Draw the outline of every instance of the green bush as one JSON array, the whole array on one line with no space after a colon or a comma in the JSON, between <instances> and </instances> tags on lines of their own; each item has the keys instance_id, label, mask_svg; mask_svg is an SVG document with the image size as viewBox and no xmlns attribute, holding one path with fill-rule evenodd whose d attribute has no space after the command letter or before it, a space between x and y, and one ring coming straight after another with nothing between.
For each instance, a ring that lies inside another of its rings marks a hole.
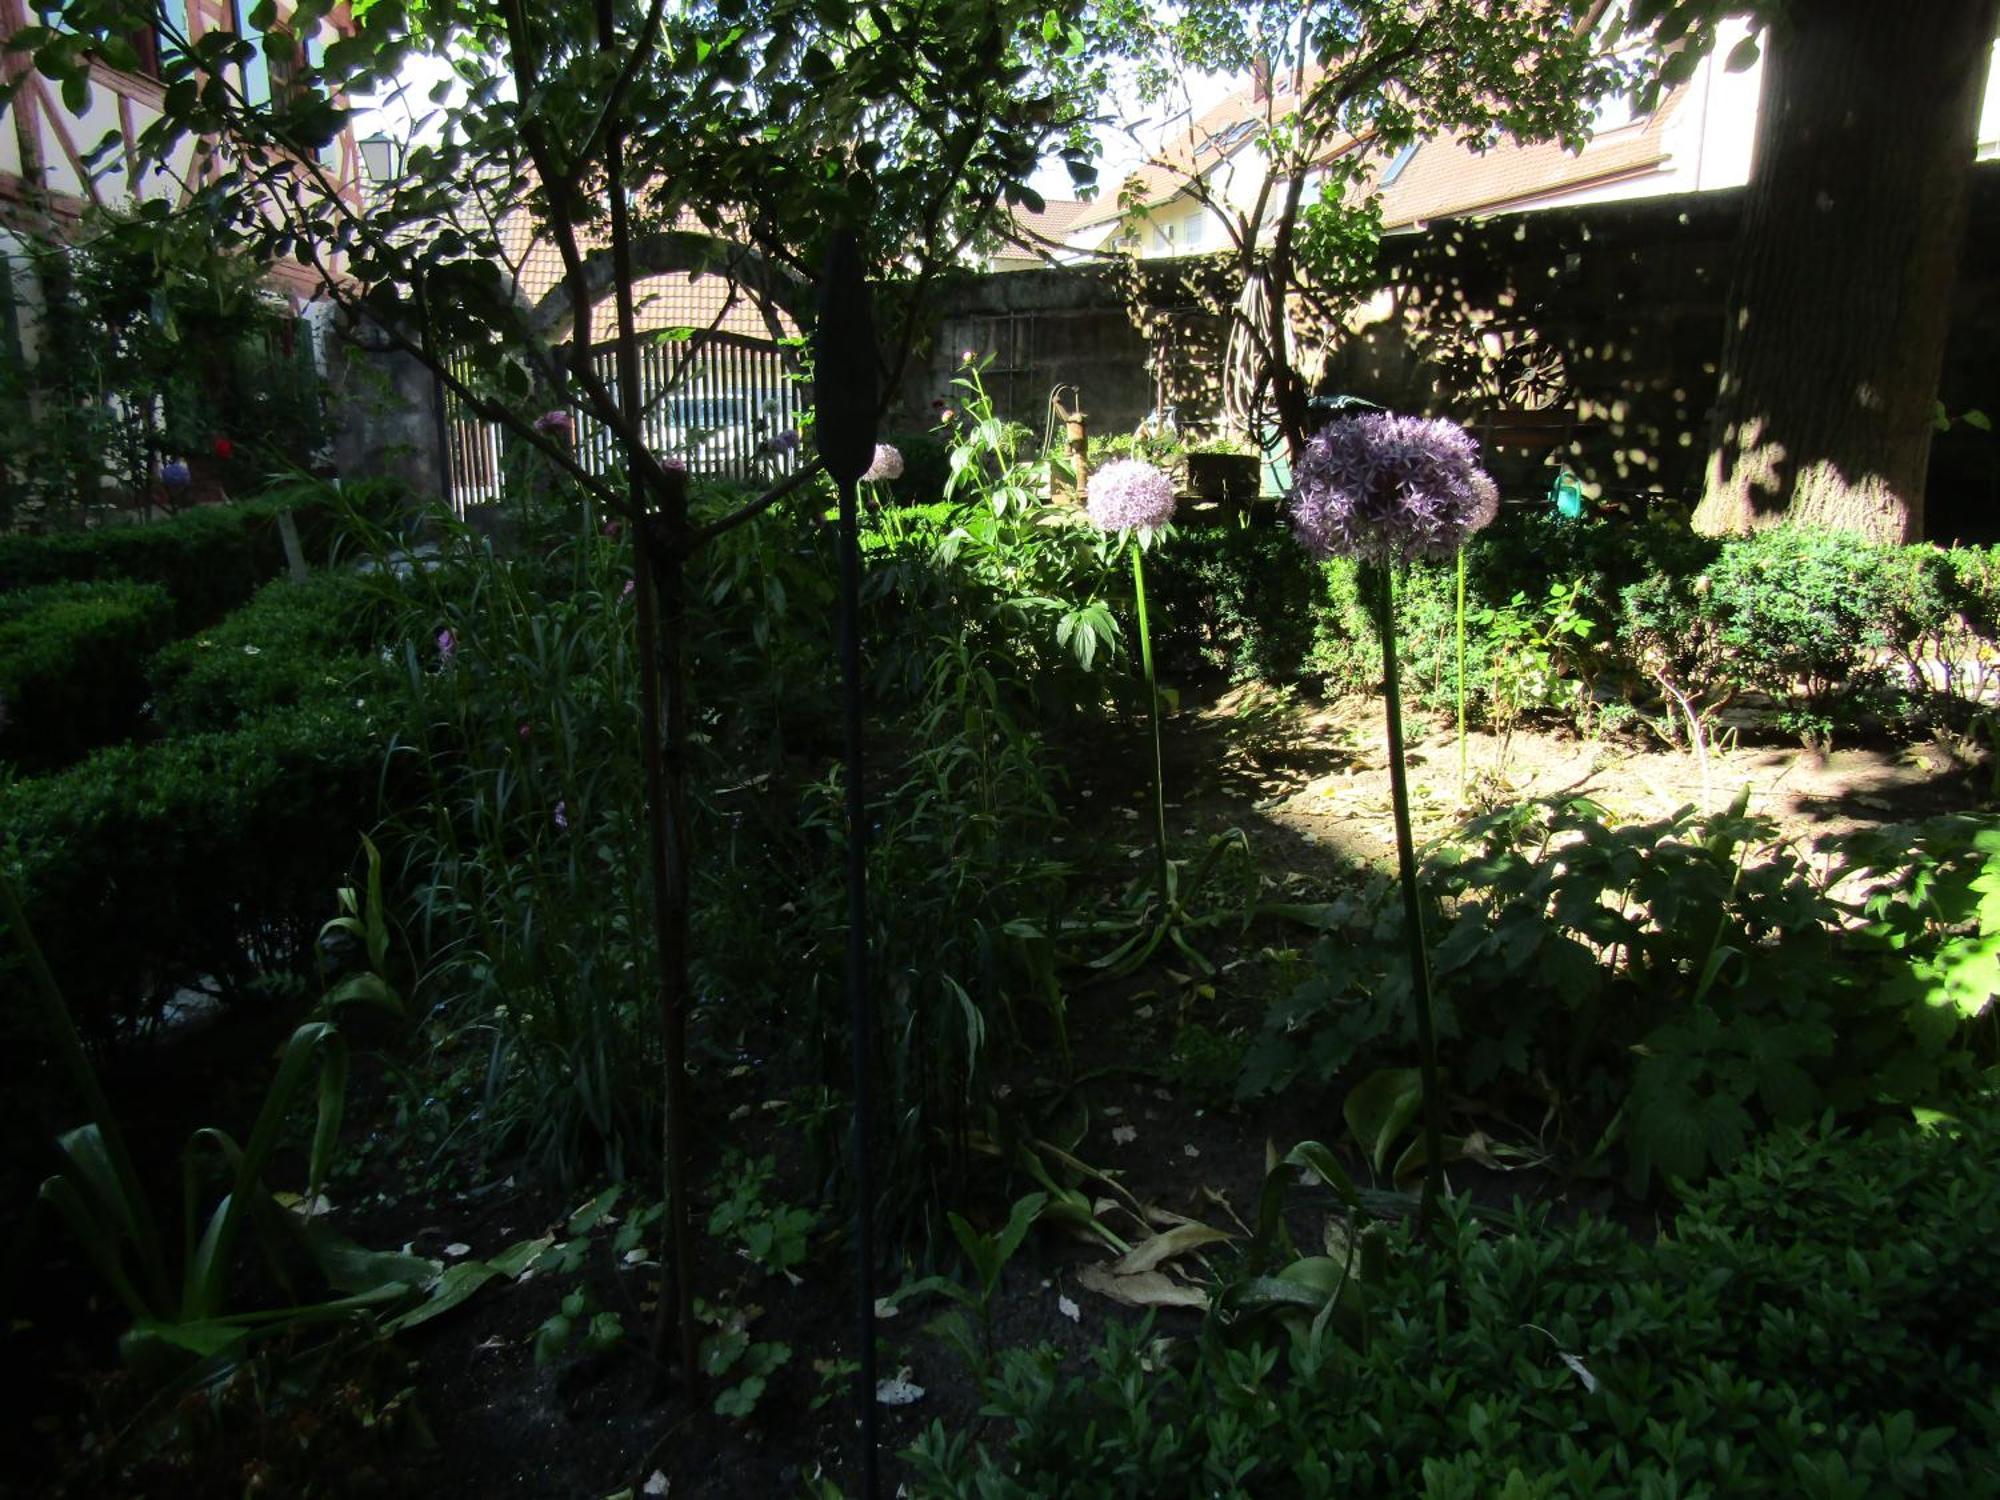
<instances>
[{"instance_id":1,"label":"green bush","mask_svg":"<svg viewBox=\"0 0 2000 1500\"><path fill-rule=\"evenodd\" d=\"M229 994L246 991L257 975L304 966L331 888L354 858L359 833L373 823L384 752L384 729L366 707L344 698L276 712L229 731L102 750L65 771L0 787L0 848L59 981L82 1023L101 1039L145 1022L180 988L201 985ZM17 955L0 950L0 990L19 981Z\"/></svg>"},{"instance_id":2,"label":"green bush","mask_svg":"<svg viewBox=\"0 0 2000 1500\"><path fill-rule=\"evenodd\" d=\"M1149 609L1156 651L1169 670L1186 671L1198 661L1227 670L1233 680L1297 681L1313 645L1316 611L1327 593L1320 569L1280 526L1237 519L1212 527L1183 527L1148 556Z\"/></svg>"},{"instance_id":3,"label":"green bush","mask_svg":"<svg viewBox=\"0 0 2000 1500\"><path fill-rule=\"evenodd\" d=\"M1708 574L1710 588L1702 598L1731 654L1732 671L1780 705L1780 724L1816 743L1826 744L1837 730L1852 728L1880 708L1881 675L1873 661L1879 649L1895 645L1891 625L1892 575L1902 550L1877 547L1845 533L1805 527L1780 527L1727 543Z\"/></svg>"},{"instance_id":4,"label":"green bush","mask_svg":"<svg viewBox=\"0 0 2000 1500\"><path fill-rule=\"evenodd\" d=\"M324 557L339 533L345 506L385 509L397 503L394 492L383 486L352 486L343 494L322 484L291 486L263 498L196 508L166 521L141 524L109 524L87 530L32 536L0 535L0 592L53 582L122 579L159 584L173 599L176 629L185 635L214 622L284 570L286 562L278 525L280 512L291 510L308 557Z\"/></svg>"},{"instance_id":5,"label":"green bush","mask_svg":"<svg viewBox=\"0 0 2000 1500\"><path fill-rule=\"evenodd\" d=\"M145 660L170 637L172 605L165 591L156 585L114 582L102 584L54 584L0 595L0 758L26 769L45 769L64 764L93 747L128 736L137 725L146 690Z\"/></svg>"},{"instance_id":6,"label":"green bush","mask_svg":"<svg viewBox=\"0 0 2000 1500\"><path fill-rule=\"evenodd\" d=\"M984 1412L1001 1424L992 1447L935 1423L910 1453L914 1494L934 1500L1079 1500L1102 1496L1425 1496L1440 1500L1779 1494L1837 1500L1896 1495L2000 1495L2000 1299L2000 1114L1988 1103L1959 1123L1860 1137L1803 1129L1772 1139L1687 1204L1672 1232L1649 1244L1594 1218L1558 1229L1541 1213L1483 1225L1460 1201L1449 1207L1433 1245L1396 1237L1379 1278L1353 1288L1359 1316L1352 1339L1273 1329L1211 1327L1180 1359L1155 1343L1148 1327L1116 1326L1082 1371L1051 1349L1009 1352L986 1389Z\"/></svg>"},{"instance_id":7,"label":"green bush","mask_svg":"<svg viewBox=\"0 0 2000 1500\"><path fill-rule=\"evenodd\" d=\"M250 602L200 634L172 644L155 656L150 669L155 720L170 734L225 728L269 710L341 694L370 667L366 652L386 621L387 606L381 590L371 580L349 573L317 573L301 584L284 577L265 585Z\"/></svg>"}]
</instances>

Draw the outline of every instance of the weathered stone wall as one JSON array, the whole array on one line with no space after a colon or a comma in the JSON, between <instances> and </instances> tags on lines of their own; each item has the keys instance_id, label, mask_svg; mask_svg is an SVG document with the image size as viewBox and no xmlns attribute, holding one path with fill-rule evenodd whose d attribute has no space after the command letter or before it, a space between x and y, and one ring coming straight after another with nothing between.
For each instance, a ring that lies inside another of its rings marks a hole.
<instances>
[{"instance_id":1,"label":"weathered stone wall","mask_svg":"<svg viewBox=\"0 0 2000 1500\"><path fill-rule=\"evenodd\" d=\"M328 338L328 403L336 418L334 457L337 472L347 479L384 478L397 480L418 503L438 500L444 495L442 411L436 377L425 365L398 349L380 329L364 322L335 327Z\"/></svg>"},{"instance_id":2,"label":"weathered stone wall","mask_svg":"<svg viewBox=\"0 0 2000 1500\"><path fill-rule=\"evenodd\" d=\"M1448 222L1384 242L1385 288L1349 327L1315 341L1320 390L1361 396L1400 409L1447 413L1470 423L1532 389L1578 422L1565 452L1501 453L1495 463L1509 488L1542 487L1565 461L1597 492L1689 498L1700 487L1741 193L1722 192ZM945 393L962 350L996 356L989 382L1002 413L1040 429L1054 386L1078 385L1093 433L1129 431L1157 404L1159 355L1166 354L1168 392L1187 427L1211 422L1217 403L1226 289L1211 260L1147 264L1144 315L1135 321L1115 268L1077 267L971 277L946 287L935 332L905 385L906 420L924 422L932 396ZM2000 420L2000 164L1978 167L1940 396L1952 415L1974 407ZM1934 443L1928 501L1931 534L1938 539L2000 537L2000 438L1958 424Z\"/></svg>"}]
</instances>

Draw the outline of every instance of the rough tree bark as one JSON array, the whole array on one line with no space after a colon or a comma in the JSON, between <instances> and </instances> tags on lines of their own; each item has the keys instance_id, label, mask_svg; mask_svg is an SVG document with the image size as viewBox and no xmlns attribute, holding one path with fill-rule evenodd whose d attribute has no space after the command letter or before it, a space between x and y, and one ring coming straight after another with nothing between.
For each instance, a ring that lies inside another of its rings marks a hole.
<instances>
[{"instance_id":1,"label":"rough tree bark","mask_svg":"<svg viewBox=\"0 0 2000 1500\"><path fill-rule=\"evenodd\" d=\"M1694 520L1711 534L1752 530L1790 520L1843 529L1886 543L1919 539L1934 406L1964 223L1967 184L1996 14L1996 0L1816 0L1795 8L1769 33L1755 153L1732 284L1705 493Z\"/></svg>"}]
</instances>

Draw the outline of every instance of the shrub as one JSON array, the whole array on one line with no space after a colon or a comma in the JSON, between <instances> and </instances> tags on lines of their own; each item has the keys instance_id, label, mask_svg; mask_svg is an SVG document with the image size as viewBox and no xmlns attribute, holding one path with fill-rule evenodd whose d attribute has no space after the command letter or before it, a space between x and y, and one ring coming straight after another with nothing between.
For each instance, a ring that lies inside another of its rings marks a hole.
<instances>
[{"instance_id":1,"label":"shrub","mask_svg":"<svg viewBox=\"0 0 2000 1500\"><path fill-rule=\"evenodd\" d=\"M373 821L385 734L366 708L344 698L275 712L232 730L101 750L66 771L0 788L0 851L19 885L29 916L80 1022L101 1039L148 1021L180 988L205 986L227 994L244 992L257 974L304 967L327 895L354 857L359 834ZM17 957L0 952L0 985L17 981Z\"/></svg>"},{"instance_id":2,"label":"shrub","mask_svg":"<svg viewBox=\"0 0 2000 1500\"><path fill-rule=\"evenodd\" d=\"M1873 662L1879 649L1895 645L1891 626L1892 574L1900 549L1880 548L1845 533L1806 527L1779 527L1725 544L1710 573L1703 608L1712 611L1740 678L1780 704L1780 723L1815 743L1828 744L1836 731L1854 726L1879 704L1881 677Z\"/></svg>"},{"instance_id":3,"label":"shrub","mask_svg":"<svg viewBox=\"0 0 2000 1500\"><path fill-rule=\"evenodd\" d=\"M136 727L146 688L144 661L169 638L172 602L158 585L113 582L105 584L57 584L0 595L0 757L29 770L61 766L94 746L128 736Z\"/></svg>"},{"instance_id":4,"label":"shrub","mask_svg":"<svg viewBox=\"0 0 2000 1500\"><path fill-rule=\"evenodd\" d=\"M1251 1344L1214 1326L1181 1360L1162 1353L1149 1331L1116 1325L1083 1373L1050 1350L1009 1352L986 1390L985 1412L1003 1424L992 1449L934 1423L911 1453L915 1495L960 1500L1073 1500L1116 1495L1205 1496L1635 1497L1674 1494L1861 1496L1999 1493L2000 1304L1990 1294L2000 1267L2000 1115L1987 1103L1958 1123L1862 1138L1804 1129L1774 1138L1687 1204L1672 1232L1647 1245L1594 1218L1560 1229L1539 1213L1483 1225L1461 1201L1450 1207L1433 1246L1397 1239L1378 1280L1358 1287L1359 1332L1352 1342L1305 1332Z\"/></svg>"},{"instance_id":5,"label":"shrub","mask_svg":"<svg viewBox=\"0 0 2000 1500\"><path fill-rule=\"evenodd\" d=\"M170 733L227 728L269 710L346 693L348 686L370 668L365 653L385 621L386 608L381 590L369 580L349 573L317 573L301 584L282 577L266 585L244 606L213 626L158 653L150 667L155 719Z\"/></svg>"},{"instance_id":6,"label":"shrub","mask_svg":"<svg viewBox=\"0 0 2000 1500\"><path fill-rule=\"evenodd\" d=\"M185 635L214 622L286 568L278 522L280 513L291 510L308 557L323 556L333 545L348 506L382 512L400 503L394 490L386 486L351 486L343 493L323 484L289 486L262 498L192 509L169 520L142 524L107 524L93 529L36 536L0 535L0 592L53 582L122 579L159 584L173 600L176 629Z\"/></svg>"},{"instance_id":7,"label":"shrub","mask_svg":"<svg viewBox=\"0 0 2000 1500\"><path fill-rule=\"evenodd\" d=\"M1312 647L1316 608L1324 596L1321 571L1282 527L1240 519L1209 527L1188 527L1177 530L1170 542L1154 551L1148 565L1149 602L1156 647L1164 661L1184 671L1199 661L1228 671L1233 681L1258 677L1278 683L1298 680Z\"/></svg>"}]
</instances>

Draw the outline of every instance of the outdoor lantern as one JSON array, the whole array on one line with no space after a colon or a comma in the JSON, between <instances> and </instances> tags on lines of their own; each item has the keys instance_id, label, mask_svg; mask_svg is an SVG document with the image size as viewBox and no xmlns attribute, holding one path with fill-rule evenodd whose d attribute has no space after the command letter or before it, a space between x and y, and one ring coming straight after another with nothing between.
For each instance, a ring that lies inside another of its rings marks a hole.
<instances>
[{"instance_id":1,"label":"outdoor lantern","mask_svg":"<svg viewBox=\"0 0 2000 1500\"><path fill-rule=\"evenodd\" d=\"M1550 499L1559 517L1567 521L1581 520L1584 513L1584 499L1580 484L1573 472L1564 467L1555 481L1550 492Z\"/></svg>"},{"instance_id":2,"label":"outdoor lantern","mask_svg":"<svg viewBox=\"0 0 2000 1500\"><path fill-rule=\"evenodd\" d=\"M370 183L379 184L389 181L394 174L394 143L385 135L378 134L358 142L364 173Z\"/></svg>"}]
</instances>

